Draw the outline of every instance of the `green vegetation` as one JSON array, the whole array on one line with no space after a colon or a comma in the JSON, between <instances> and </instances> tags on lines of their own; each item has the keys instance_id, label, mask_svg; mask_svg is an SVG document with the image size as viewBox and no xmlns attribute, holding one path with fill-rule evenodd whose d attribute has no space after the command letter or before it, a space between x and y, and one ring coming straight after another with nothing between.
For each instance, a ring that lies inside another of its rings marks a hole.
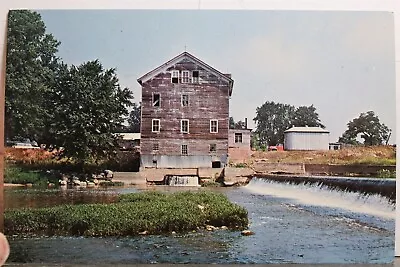
<instances>
[{"instance_id":1,"label":"green vegetation","mask_svg":"<svg viewBox=\"0 0 400 267\"><path fill-rule=\"evenodd\" d=\"M22 140L27 139L34 140L41 144L45 144L48 149L60 148L59 155L71 160L78 165L90 164L114 158L119 147L118 143L120 136L115 134L122 126L126 116L129 115L128 107L132 105L133 96L130 90L120 86L115 68L105 69L100 61L95 59L82 63L77 66L64 64L61 59L56 55L60 44L53 35L46 32L46 27L39 13L26 10L13 10L9 12L8 24L6 90L5 135L7 140Z\"/></svg>"},{"instance_id":2,"label":"green vegetation","mask_svg":"<svg viewBox=\"0 0 400 267\"><path fill-rule=\"evenodd\" d=\"M391 171L386 169L383 169L378 171L377 176L379 178L396 178L396 173L395 171Z\"/></svg>"},{"instance_id":3,"label":"green vegetation","mask_svg":"<svg viewBox=\"0 0 400 267\"><path fill-rule=\"evenodd\" d=\"M201 186L204 187L219 187L224 186L220 183L215 181L208 181L201 183Z\"/></svg>"},{"instance_id":4,"label":"green vegetation","mask_svg":"<svg viewBox=\"0 0 400 267\"><path fill-rule=\"evenodd\" d=\"M347 124L348 128L342 135L339 139L339 142L356 145L360 144L357 140L357 136L359 136L364 140L363 144L368 146L379 145L386 143L386 145L389 138L391 130L384 124L380 122L379 118L375 114L372 110L365 113L361 113L359 117L354 119Z\"/></svg>"},{"instance_id":5,"label":"green vegetation","mask_svg":"<svg viewBox=\"0 0 400 267\"><path fill-rule=\"evenodd\" d=\"M49 182L55 183L57 180L55 176L46 173L35 171L30 170L26 170L22 168L13 166L8 166L5 168L4 177L4 182L6 183L19 184L26 184L30 183L34 185L43 186L47 185L48 181Z\"/></svg>"},{"instance_id":6,"label":"green vegetation","mask_svg":"<svg viewBox=\"0 0 400 267\"><path fill-rule=\"evenodd\" d=\"M137 235L145 231L149 234L158 234L176 232L185 232L211 225L218 227L223 226L239 230L246 229L248 225L247 211L243 208L230 202L225 195L209 192L182 192L170 194L155 192L145 192L122 195L118 203L108 204L65 205L49 208L10 210L6 211L4 216L5 234L10 235L35 235L39 234L50 235L106 236L124 236Z\"/></svg>"},{"instance_id":7,"label":"green vegetation","mask_svg":"<svg viewBox=\"0 0 400 267\"><path fill-rule=\"evenodd\" d=\"M326 128L321 122L315 107L313 105L296 107L291 105L278 103L271 101L267 101L261 106L256 108L256 117L253 119L256 124L256 129L255 133L259 140L253 140L253 147L258 148L264 145L275 145L284 143L284 131L293 126L303 126L318 127Z\"/></svg>"}]
</instances>

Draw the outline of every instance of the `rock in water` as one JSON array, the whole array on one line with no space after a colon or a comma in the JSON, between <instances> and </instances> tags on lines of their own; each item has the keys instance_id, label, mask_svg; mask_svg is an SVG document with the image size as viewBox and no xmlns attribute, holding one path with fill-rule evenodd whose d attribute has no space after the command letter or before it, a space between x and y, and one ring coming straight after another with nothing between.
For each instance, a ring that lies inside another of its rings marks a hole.
<instances>
[{"instance_id":1,"label":"rock in water","mask_svg":"<svg viewBox=\"0 0 400 267\"><path fill-rule=\"evenodd\" d=\"M255 233L249 230L243 230L241 233L241 235L246 236L254 235Z\"/></svg>"}]
</instances>

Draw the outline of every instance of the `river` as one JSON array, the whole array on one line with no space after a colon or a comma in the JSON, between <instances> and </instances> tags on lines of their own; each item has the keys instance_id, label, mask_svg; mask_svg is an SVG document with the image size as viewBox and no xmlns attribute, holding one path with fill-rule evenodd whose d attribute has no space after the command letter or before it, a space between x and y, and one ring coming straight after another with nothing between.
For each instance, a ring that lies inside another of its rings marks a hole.
<instances>
[{"instance_id":1,"label":"river","mask_svg":"<svg viewBox=\"0 0 400 267\"><path fill-rule=\"evenodd\" d=\"M99 238L71 237L41 237L33 238L9 237L11 248L10 262L61 263L89 264L160 263L323 263L391 263L394 257L395 206L386 199L375 195L367 196L328 189L318 185L293 185L254 178L247 186L231 188L194 188L190 190L214 190L225 193L230 200L246 208L249 212L250 228L256 234L251 236L241 236L240 232L222 230L174 235L145 236L117 238L113 237ZM16 208L24 206L36 207L54 205L62 203L100 203L114 202L118 194L139 191L144 189L130 187L130 188L63 190L5 189L5 208ZM175 191L189 188L154 186L149 188L153 190Z\"/></svg>"}]
</instances>

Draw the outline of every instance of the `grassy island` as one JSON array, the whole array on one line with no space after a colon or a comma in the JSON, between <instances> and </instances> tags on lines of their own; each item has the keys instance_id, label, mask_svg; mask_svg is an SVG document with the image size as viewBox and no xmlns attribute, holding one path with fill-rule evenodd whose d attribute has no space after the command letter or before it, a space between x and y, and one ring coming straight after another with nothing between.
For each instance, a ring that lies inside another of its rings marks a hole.
<instances>
[{"instance_id":1,"label":"grassy island","mask_svg":"<svg viewBox=\"0 0 400 267\"><path fill-rule=\"evenodd\" d=\"M10 235L44 235L107 236L132 236L140 234L161 234L175 232L185 232L205 228L208 224L216 227L225 226L231 229L242 230L248 227L248 215L245 209L229 201L225 195L211 192L182 192L167 194L156 192L145 192L122 195L117 203L107 204L97 204L65 205L48 208L9 210L5 212L5 234Z\"/></svg>"}]
</instances>

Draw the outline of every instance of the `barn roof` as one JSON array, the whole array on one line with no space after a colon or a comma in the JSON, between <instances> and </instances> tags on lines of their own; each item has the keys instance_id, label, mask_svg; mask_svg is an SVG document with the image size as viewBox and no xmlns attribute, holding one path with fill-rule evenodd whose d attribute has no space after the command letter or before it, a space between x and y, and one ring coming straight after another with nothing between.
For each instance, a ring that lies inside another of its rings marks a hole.
<instances>
[{"instance_id":1,"label":"barn roof","mask_svg":"<svg viewBox=\"0 0 400 267\"><path fill-rule=\"evenodd\" d=\"M320 127L309 127L305 126L307 127L293 127L285 131L284 133L295 132L312 133L328 133L330 132Z\"/></svg>"},{"instance_id":2,"label":"barn roof","mask_svg":"<svg viewBox=\"0 0 400 267\"><path fill-rule=\"evenodd\" d=\"M141 84L147 81L160 73L164 72L169 68L179 62L183 59L187 59L199 65L210 72L228 82L229 82L230 86L229 91L229 95L233 94L232 93L233 85L234 82L230 74L224 74L207 64L191 54L186 51L182 53L163 64L147 73L138 79L139 84Z\"/></svg>"}]
</instances>

